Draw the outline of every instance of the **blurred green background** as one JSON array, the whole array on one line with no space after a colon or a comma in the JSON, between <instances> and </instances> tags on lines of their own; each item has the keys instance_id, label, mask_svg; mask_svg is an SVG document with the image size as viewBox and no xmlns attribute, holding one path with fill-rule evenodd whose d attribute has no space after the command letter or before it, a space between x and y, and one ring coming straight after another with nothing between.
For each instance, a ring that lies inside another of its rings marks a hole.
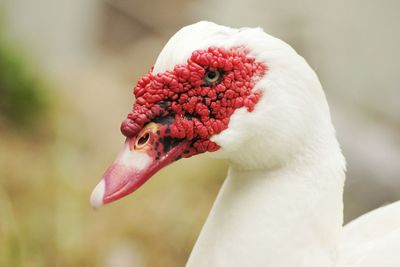
<instances>
[{"instance_id":1,"label":"blurred green background","mask_svg":"<svg viewBox=\"0 0 400 267\"><path fill-rule=\"evenodd\" d=\"M0 3L0 266L97 266L106 267L143 266L183 266L187 258L223 180L227 167L224 162L201 156L180 161L160 172L136 193L98 211L92 211L88 201L91 191L122 145L124 139L119 131L120 122L131 109L133 98L131 89L139 77L147 71L170 36L182 26L204 19L231 26L261 26L269 33L285 40L306 58L319 75L331 106L333 119L348 163L348 170L345 194L345 221L349 220L369 210L400 198L400 68L399 1L301 1L221 0L123 1L40 0L36 1L6 0Z\"/></svg>"}]
</instances>

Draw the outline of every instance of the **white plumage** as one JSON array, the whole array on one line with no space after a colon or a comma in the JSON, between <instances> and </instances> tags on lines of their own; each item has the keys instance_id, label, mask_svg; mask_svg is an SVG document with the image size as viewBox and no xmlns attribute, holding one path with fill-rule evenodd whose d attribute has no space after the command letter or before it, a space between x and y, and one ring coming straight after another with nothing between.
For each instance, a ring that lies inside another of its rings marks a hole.
<instances>
[{"instance_id":1,"label":"white plumage","mask_svg":"<svg viewBox=\"0 0 400 267\"><path fill-rule=\"evenodd\" d=\"M336 266L340 267L373 266L400 266L400 257L397 251L400 247L400 203L393 204L365 215L343 228L342 223L343 206L342 202L345 162L336 139L324 93L316 75L303 58L284 42L264 33L260 28L252 29L248 28L234 29L207 22L199 22L182 29L173 36L161 52L155 64L154 73L170 70L177 64L184 63L194 50L215 46L228 48L239 46L245 46L255 58L265 63L269 70L264 78L256 84L256 90L262 90L262 97L253 112L247 112L245 108L237 110L231 118L228 128L218 135L212 137L213 141L222 146L220 150L209 155L227 159L230 165L228 175L190 257L187 266L272 266L276 267L291 266Z\"/></svg>"},{"instance_id":2,"label":"white plumage","mask_svg":"<svg viewBox=\"0 0 400 267\"><path fill-rule=\"evenodd\" d=\"M282 267L368 267L378 266L400 267L400 206L399 202L364 215L343 228L343 204L342 199L345 176L345 161L336 138L325 96L317 76L304 59L284 42L265 33L259 28L254 29L248 28L234 29L209 22L200 22L183 28L172 37L161 52L154 65L153 74L173 70L176 65L185 63L195 50L208 48L213 46L227 49L241 47L248 51L248 55L265 64L267 69L265 74L255 85L253 90L261 91L261 98L250 113L245 107L236 110L230 118L228 128L209 138L219 145L220 149L208 155L226 159L229 164L228 175L203 228L187 263L189 267L257 266ZM136 151L132 143L136 137L127 140L123 152L114 164L109 168L91 195L92 206L98 207L118 199L135 190L155 172L148 167L158 163L157 159L141 155L148 152Z\"/></svg>"}]
</instances>

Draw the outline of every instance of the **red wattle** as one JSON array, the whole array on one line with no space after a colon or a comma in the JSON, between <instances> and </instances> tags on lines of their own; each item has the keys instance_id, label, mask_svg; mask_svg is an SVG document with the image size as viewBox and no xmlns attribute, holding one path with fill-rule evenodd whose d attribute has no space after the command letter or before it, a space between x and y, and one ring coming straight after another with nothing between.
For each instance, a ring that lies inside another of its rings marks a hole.
<instances>
[{"instance_id":1,"label":"red wattle","mask_svg":"<svg viewBox=\"0 0 400 267\"><path fill-rule=\"evenodd\" d=\"M219 149L218 145L209 140L212 135L217 134L227 128L230 117L237 108L246 107L249 112L253 110L260 97L261 92L252 90L256 81L264 75L267 69L265 65L248 56L246 51L240 48L226 49L212 47L205 50L195 50L185 64L175 66L174 70L156 74L152 73L152 69L139 80L134 90L136 101L131 112L121 125L121 132L128 137L136 135L143 127L147 123L153 119L172 115L174 119L170 128L170 134L172 138L195 140L192 147L193 151L186 153L186 157L207 151L211 152ZM203 78L207 70L219 70L222 74L222 79L217 84L211 85L204 84Z\"/></svg>"}]
</instances>

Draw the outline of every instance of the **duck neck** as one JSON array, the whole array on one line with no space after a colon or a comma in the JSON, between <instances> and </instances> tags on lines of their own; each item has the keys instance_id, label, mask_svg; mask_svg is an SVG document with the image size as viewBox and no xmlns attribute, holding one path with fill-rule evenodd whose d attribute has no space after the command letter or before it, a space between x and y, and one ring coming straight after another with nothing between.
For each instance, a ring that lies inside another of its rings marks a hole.
<instances>
[{"instance_id":1,"label":"duck neck","mask_svg":"<svg viewBox=\"0 0 400 267\"><path fill-rule=\"evenodd\" d=\"M336 256L336 248L342 225L342 197L344 181L343 165L336 160L342 156L338 149L336 159L332 155L311 162L297 161L282 167L266 170L239 170L231 165L226 179L189 259L188 266L302 266L332 266Z\"/></svg>"}]
</instances>

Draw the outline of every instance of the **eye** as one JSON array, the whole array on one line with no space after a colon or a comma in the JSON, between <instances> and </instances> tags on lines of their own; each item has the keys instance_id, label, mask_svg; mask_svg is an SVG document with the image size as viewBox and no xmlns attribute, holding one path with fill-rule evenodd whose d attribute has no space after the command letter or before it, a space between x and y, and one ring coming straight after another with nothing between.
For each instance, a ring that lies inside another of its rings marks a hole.
<instances>
[{"instance_id":1,"label":"eye","mask_svg":"<svg viewBox=\"0 0 400 267\"><path fill-rule=\"evenodd\" d=\"M145 132L145 133L137 138L136 143L135 145L137 149L140 149L146 146L150 139L150 132Z\"/></svg>"},{"instance_id":2,"label":"eye","mask_svg":"<svg viewBox=\"0 0 400 267\"><path fill-rule=\"evenodd\" d=\"M221 75L220 71L218 70L207 70L203 78L203 82L204 81L206 85L213 85L218 82L220 81Z\"/></svg>"}]
</instances>

